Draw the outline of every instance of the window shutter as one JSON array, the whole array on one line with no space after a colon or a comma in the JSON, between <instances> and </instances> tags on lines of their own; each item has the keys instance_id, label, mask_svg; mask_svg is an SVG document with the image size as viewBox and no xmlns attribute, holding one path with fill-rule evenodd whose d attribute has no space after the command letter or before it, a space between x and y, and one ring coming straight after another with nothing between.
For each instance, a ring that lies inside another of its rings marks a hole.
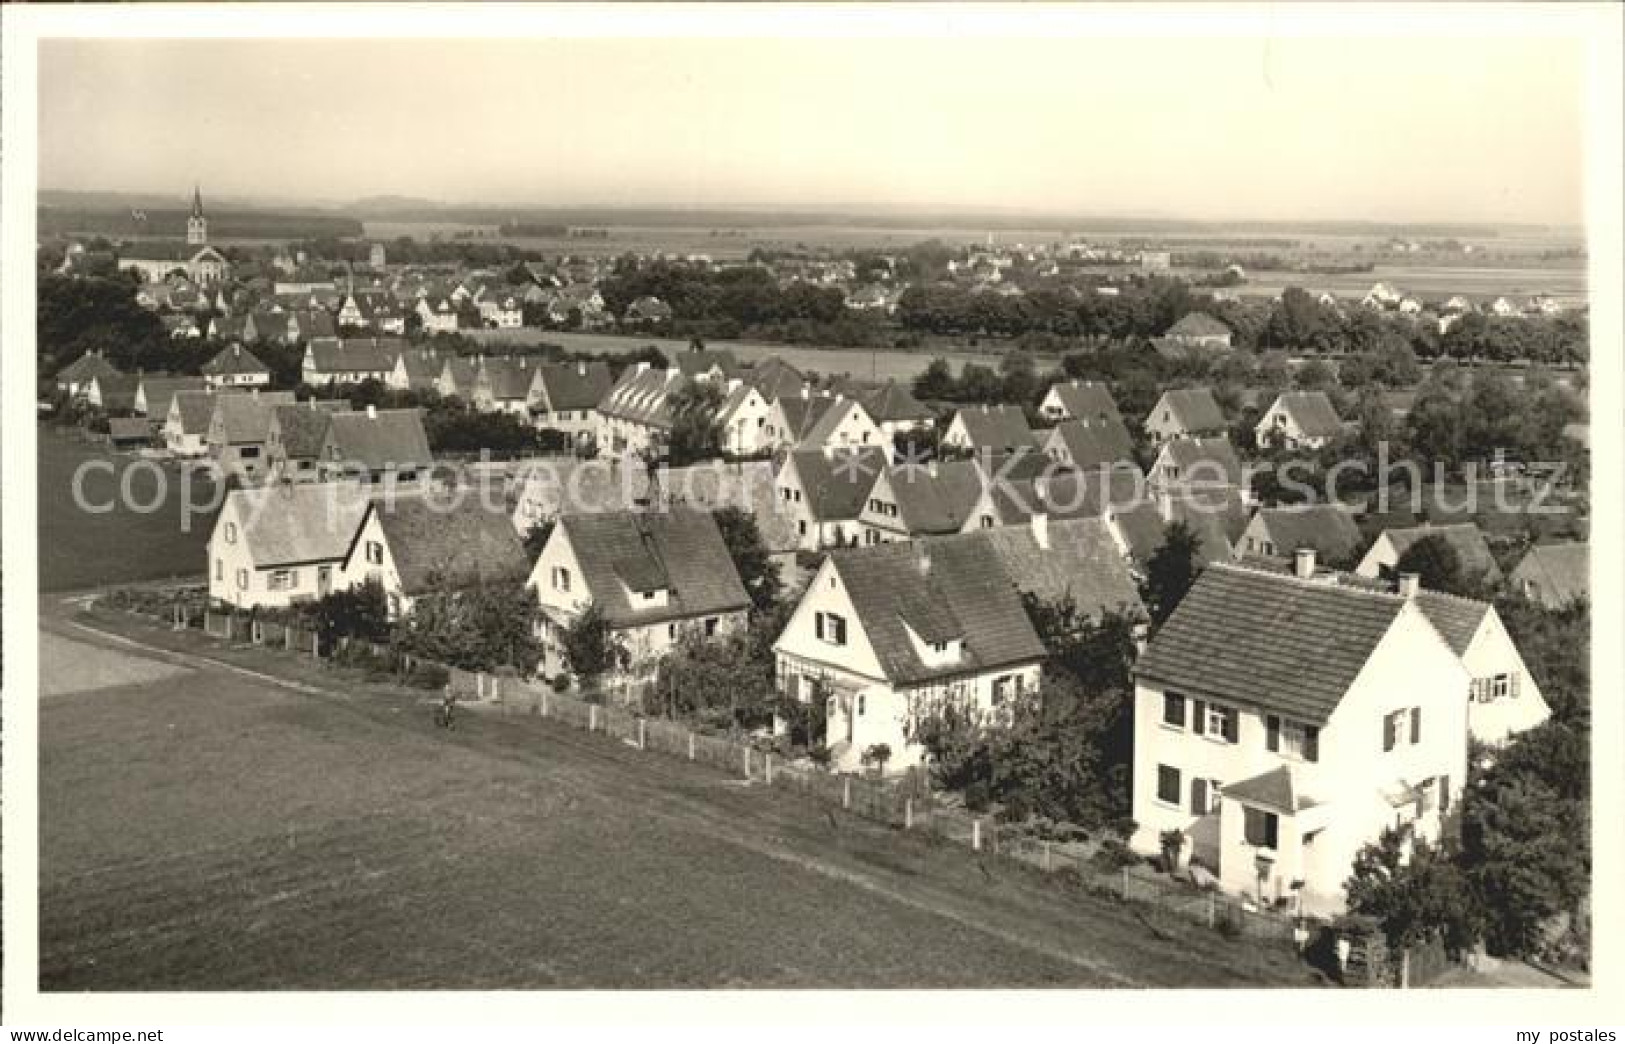
<instances>
[{"instance_id":1,"label":"window shutter","mask_svg":"<svg viewBox=\"0 0 1625 1044\"><path fill-rule=\"evenodd\" d=\"M1191 812L1195 815L1204 815L1208 813L1207 782L1204 778L1193 778L1191 790Z\"/></svg>"},{"instance_id":2,"label":"window shutter","mask_svg":"<svg viewBox=\"0 0 1625 1044\"><path fill-rule=\"evenodd\" d=\"M1384 752L1392 751L1396 742L1396 720L1393 714L1384 715L1383 724L1383 748Z\"/></svg>"},{"instance_id":3,"label":"window shutter","mask_svg":"<svg viewBox=\"0 0 1625 1044\"><path fill-rule=\"evenodd\" d=\"M1517 699L1520 695L1521 682L1522 672L1515 672L1511 674L1510 695L1513 699Z\"/></svg>"},{"instance_id":4,"label":"window shutter","mask_svg":"<svg viewBox=\"0 0 1625 1044\"><path fill-rule=\"evenodd\" d=\"M1273 813L1266 813L1264 819L1265 846L1272 849L1278 848L1278 827L1279 823L1278 816Z\"/></svg>"},{"instance_id":5,"label":"window shutter","mask_svg":"<svg viewBox=\"0 0 1625 1044\"><path fill-rule=\"evenodd\" d=\"M1223 720L1223 736L1226 741L1232 744L1237 743L1239 738L1239 713L1231 708Z\"/></svg>"},{"instance_id":6,"label":"window shutter","mask_svg":"<svg viewBox=\"0 0 1625 1044\"><path fill-rule=\"evenodd\" d=\"M1206 728L1206 704L1204 700L1193 700L1193 721L1192 728L1195 733L1199 735L1205 734Z\"/></svg>"},{"instance_id":7,"label":"window shutter","mask_svg":"<svg viewBox=\"0 0 1625 1044\"><path fill-rule=\"evenodd\" d=\"M1304 756L1307 761L1318 762L1318 739L1319 729L1315 726L1305 726L1305 733Z\"/></svg>"},{"instance_id":8,"label":"window shutter","mask_svg":"<svg viewBox=\"0 0 1625 1044\"><path fill-rule=\"evenodd\" d=\"M1279 752L1281 721L1277 715L1267 715L1266 720L1266 739L1267 749L1272 752Z\"/></svg>"},{"instance_id":9,"label":"window shutter","mask_svg":"<svg viewBox=\"0 0 1625 1044\"><path fill-rule=\"evenodd\" d=\"M1412 708L1410 712L1410 743L1417 744L1420 740L1421 708Z\"/></svg>"},{"instance_id":10,"label":"window shutter","mask_svg":"<svg viewBox=\"0 0 1625 1044\"><path fill-rule=\"evenodd\" d=\"M825 639L825 615L821 612L815 613L815 636L820 640Z\"/></svg>"}]
</instances>

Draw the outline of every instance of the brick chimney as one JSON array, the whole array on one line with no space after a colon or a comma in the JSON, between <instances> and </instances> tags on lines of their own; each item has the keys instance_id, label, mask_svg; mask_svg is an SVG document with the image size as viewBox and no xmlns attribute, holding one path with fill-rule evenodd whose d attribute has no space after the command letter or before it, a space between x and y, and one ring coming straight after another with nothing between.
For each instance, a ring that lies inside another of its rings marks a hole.
<instances>
[{"instance_id":1,"label":"brick chimney","mask_svg":"<svg viewBox=\"0 0 1625 1044\"><path fill-rule=\"evenodd\" d=\"M1301 579L1310 579L1314 577L1316 570L1316 550L1311 547L1295 549L1294 556L1294 575Z\"/></svg>"}]
</instances>

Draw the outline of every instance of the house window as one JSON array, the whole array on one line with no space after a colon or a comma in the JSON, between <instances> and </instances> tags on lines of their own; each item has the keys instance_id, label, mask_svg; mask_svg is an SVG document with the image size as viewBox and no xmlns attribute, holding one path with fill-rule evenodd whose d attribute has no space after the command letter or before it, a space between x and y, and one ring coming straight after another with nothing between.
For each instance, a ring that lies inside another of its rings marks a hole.
<instances>
[{"instance_id":1,"label":"house window","mask_svg":"<svg viewBox=\"0 0 1625 1044\"><path fill-rule=\"evenodd\" d=\"M227 522L224 531L225 540L227 544L235 544L237 540L237 525L233 522Z\"/></svg>"},{"instance_id":2,"label":"house window","mask_svg":"<svg viewBox=\"0 0 1625 1044\"><path fill-rule=\"evenodd\" d=\"M247 590L249 585L249 576L247 568L241 568L237 570L236 580L237 578L237 587L241 590Z\"/></svg>"},{"instance_id":3,"label":"house window","mask_svg":"<svg viewBox=\"0 0 1625 1044\"><path fill-rule=\"evenodd\" d=\"M365 559L368 564L377 565L382 565L384 560L383 551L383 546L381 542L368 540L366 544L365 551Z\"/></svg>"},{"instance_id":4,"label":"house window","mask_svg":"<svg viewBox=\"0 0 1625 1044\"><path fill-rule=\"evenodd\" d=\"M798 520L797 523L798 535L804 537L807 533L807 524L805 520Z\"/></svg>"},{"instance_id":5,"label":"house window","mask_svg":"<svg viewBox=\"0 0 1625 1044\"><path fill-rule=\"evenodd\" d=\"M224 566L223 559L217 558L215 564L215 580L219 581L224 579Z\"/></svg>"},{"instance_id":6,"label":"house window","mask_svg":"<svg viewBox=\"0 0 1625 1044\"><path fill-rule=\"evenodd\" d=\"M650 601L654 600L656 596L656 592L651 590L652 591L645 591L641 592L641 598L645 601Z\"/></svg>"},{"instance_id":7,"label":"house window","mask_svg":"<svg viewBox=\"0 0 1625 1044\"><path fill-rule=\"evenodd\" d=\"M980 522L982 528L993 528L996 522L991 514L982 514Z\"/></svg>"},{"instance_id":8,"label":"house window","mask_svg":"<svg viewBox=\"0 0 1625 1044\"><path fill-rule=\"evenodd\" d=\"M1193 705L1192 728L1198 735L1207 735L1219 740L1230 743L1237 743L1239 736L1239 718L1236 709L1199 700L1194 700Z\"/></svg>"},{"instance_id":9,"label":"house window","mask_svg":"<svg viewBox=\"0 0 1625 1044\"><path fill-rule=\"evenodd\" d=\"M677 637L678 630L676 622L668 624L668 639L675 641Z\"/></svg>"},{"instance_id":10,"label":"house window","mask_svg":"<svg viewBox=\"0 0 1625 1044\"><path fill-rule=\"evenodd\" d=\"M242 459L257 459L260 455L260 448L256 446L245 446L240 449L240 455Z\"/></svg>"},{"instance_id":11,"label":"house window","mask_svg":"<svg viewBox=\"0 0 1625 1044\"><path fill-rule=\"evenodd\" d=\"M704 632L706 637L710 637L715 635L718 625L718 618L714 617L709 617L704 622Z\"/></svg>"},{"instance_id":12,"label":"house window","mask_svg":"<svg viewBox=\"0 0 1625 1044\"><path fill-rule=\"evenodd\" d=\"M280 569L271 571L268 580L268 590L275 591L285 591L291 589L295 583L296 573L292 570Z\"/></svg>"},{"instance_id":13,"label":"house window","mask_svg":"<svg viewBox=\"0 0 1625 1044\"><path fill-rule=\"evenodd\" d=\"M1158 800L1167 804L1178 806L1181 800L1181 774L1178 769L1164 765L1158 765L1158 771L1157 794Z\"/></svg>"},{"instance_id":14,"label":"house window","mask_svg":"<svg viewBox=\"0 0 1625 1044\"><path fill-rule=\"evenodd\" d=\"M861 694L857 698L857 716L864 716L866 709L866 696Z\"/></svg>"},{"instance_id":15,"label":"house window","mask_svg":"<svg viewBox=\"0 0 1625 1044\"><path fill-rule=\"evenodd\" d=\"M995 706L1002 705L1006 699L1020 694L1024 687L1024 680L1021 675L1011 674L998 677L994 680L992 688L992 701Z\"/></svg>"},{"instance_id":16,"label":"house window","mask_svg":"<svg viewBox=\"0 0 1625 1044\"><path fill-rule=\"evenodd\" d=\"M1492 699L1499 700L1507 697L1512 693L1511 677L1504 673L1494 676L1492 686Z\"/></svg>"},{"instance_id":17,"label":"house window","mask_svg":"<svg viewBox=\"0 0 1625 1044\"><path fill-rule=\"evenodd\" d=\"M847 638L847 627L846 620L838 614L821 612L815 616L815 632L818 638L830 644L837 646L845 646Z\"/></svg>"},{"instance_id":18,"label":"house window","mask_svg":"<svg viewBox=\"0 0 1625 1044\"><path fill-rule=\"evenodd\" d=\"M1278 847L1278 816L1274 813L1245 806L1244 829L1246 843L1255 847L1274 849Z\"/></svg>"},{"instance_id":19,"label":"house window","mask_svg":"<svg viewBox=\"0 0 1625 1044\"><path fill-rule=\"evenodd\" d=\"M1421 726L1421 708L1412 708L1409 715L1410 721L1410 744L1415 745L1420 742Z\"/></svg>"},{"instance_id":20,"label":"house window","mask_svg":"<svg viewBox=\"0 0 1625 1044\"><path fill-rule=\"evenodd\" d=\"M1176 693L1165 693L1163 697L1163 712L1162 719L1164 724L1183 729L1186 724L1186 700L1183 695Z\"/></svg>"},{"instance_id":21,"label":"house window","mask_svg":"<svg viewBox=\"0 0 1625 1044\"><path fill-rule=\"evenodd\" d=\"M1199 816L1219 812L1221 783L1217 780L1198 778L1193 778L1191 782L1191 814Z\"/></svg>"},{"instance_id":22,"label":"house window","mask_svg":"<svg viewBox=\"0 0 1625 1044\"><path fill-rule=\"evenodd\" d=\"M1391 712L1384 716L1383 731L1383 748L1385 752L1392 751L1398 744L1405 728L1408 713L1405 709Z\"/></svg>"}]
</instances>

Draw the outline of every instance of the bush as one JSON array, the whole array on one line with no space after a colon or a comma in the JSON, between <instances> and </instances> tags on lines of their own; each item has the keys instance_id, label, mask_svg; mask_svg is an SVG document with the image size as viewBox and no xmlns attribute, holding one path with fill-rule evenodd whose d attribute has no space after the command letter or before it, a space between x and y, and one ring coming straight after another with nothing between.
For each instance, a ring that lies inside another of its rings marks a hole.
<instances>
[{"instance_id":1,"label":"bush","mask_svg":"<svg viewBox=\"0 0 1625 1044\"><path fill-rule=\"evenodd\" d=\"M551 681L552 688L559 693L564 693L569 690L571 683L571 675L566 671L560 671Z\"/></svg>"},{"instance_id":2,"label":"bush","mask_svg":"<svg viewBox=\"0 0 1625 1044\"><path fill-rule=\"evenodd\" d=\"M966 786L963 793L965 806L971 811L979 813L987 811L990 801L989 785L987 781L978 779Z\"/></svg>"},{"instance_id":3,"label":"bush","mask_svg":"<svg viewBox=\"0 0 1625 1044\"><path fill-rule=\"evenodd\" d=\"M1090 856L1089 863L1097 869L1109 872L1117 872L1141 862L1140 857L1121 841L1115 838L1108 838L1102 841L1098 849Z\"/></svg>"},{"instance_id":4,"label":"bush","mask_svg":"<svg viewBox=\"0 0 1625 1044\"><path fill-rule=\"evenodd\" d=\"M407 676L405 680L410 685L428 690L442 690L448 685L450 677L449 671L443 665L418 663Z\"/></svg>"}]
</instances>

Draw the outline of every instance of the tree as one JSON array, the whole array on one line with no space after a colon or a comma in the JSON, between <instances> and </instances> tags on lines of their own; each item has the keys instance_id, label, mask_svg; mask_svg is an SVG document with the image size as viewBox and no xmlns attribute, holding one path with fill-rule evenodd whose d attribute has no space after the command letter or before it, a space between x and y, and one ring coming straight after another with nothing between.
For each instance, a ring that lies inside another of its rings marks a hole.
<instances>
[{"instance_id":1,"label":"tree","mask_svg":"<svg viewBox=\"0 0 1625 1044\"><path fill-rule=\"evenodd\" d=\"M429 590L414 598L411 609L396 628L395 645L402 652L468 671L490 671L507 666L531 675L541 662L542 652L535 628L541 608L523 580L515 579L471 585L455 584L442 575L430 578Z\"/></svg>"},{"instance_id":2,"label":"tree","mask_svg":"<svg viewBox=\"0 0 1625 1044\"><path fill-rule=\"evenodd\" d=\"M567 668L575 675L583 689L589 688L606 674L626 668L630 663L630 654L605 613L597 603L590 603L565 629L562 637L563 655Z\"/></svg>"},{"instance_id":3,"label":"tree","mask_svg":"<svg viewBox=\"0 0 1625 1044\"><path fill-rule=\"evenodd\" d=\"M1142 594L1154 624L1159 625L1167 619L1195 581L1199 571L1200 539L1184 522L1172 522L1165 527L1163 544L1148 559Z\"/></svg>"},{"instance_id":4,"label":"tree","mask_svg":"<svg viewBox=\"0 0 1625 1044\"><path fill-rule=\"evenodd\" d=\"M669 396L668 402L672 421L667 446L667 463L673 467L684 467L696 462L720 456L722 436L718 416L724 397L720 386L710 381L687 381Z\"/></svg>"},{"instance_id":5,"label":"tree","mask_svg":"<svg viewBox=\"0 0 1625 1044\"><path fill-rule=\"evenodd\" d=\"M370 578L352 588L333 591L306 606L303 611L313 623L324 648L331 648L340 637L348 637L373 642L389 641L392 632L386 597L380 581Z\"/></svg>"},{"instance_id":6,"label":"tree","mask_svg":"<svg viewBox=\"0 0 1625 1044\"><path fill-rule=\"evenodd\" d=\"M931 361L923 373L915 379L913 386L913 394L922 401L952 400L955 396L956 384L950 365L946 359L936 358Z\"/></svg>"},{"instance_id":7,"label":"tree","mask_svg":"<svg viewBox=\"0 0 1625 1044\"><path fill-rule=\"evenodd\" d=\"M763 540L754 514L738 507L730 506L713 511L713 516L738 573L752 601L753 610L759 612L772 608L781 596L783 587L778 564L773 562Z\"/></svg>"},{"instance_id":8,"label":"tree","mask_svg":"<svg viewBox=\"0 0 1625 1044\"><path fill-rule=\"evenodd\" d=\"M1399 556L1395 568L1398 574L1415 573L1423 588L1471 597L1477 592L1478 584L1465 574L1459 555L1445 537L1439 534L1433 534L1416 541Z\"/></svg>"},{"instance_id":9,"label":"tree","mask_svg":"<svg viewBox=\"0 0 1625 1044\"><path fill-rule=\"evenodd\" d=\"M672 718L696 719L726 728L751 727L768 722L778 701L773 660L759 656L758 645L749 633L733 633L721 639L705 639L702 633L689 631L660 662L654 683L645 696L645 712Z\"/></svg>"},{"instance_id":10,"label":"tree","mask_svg":"<svg viewBox=\"0 0 1625 1044\"><path fill-rule=\"evenodd\" d=\"M1345 887L1350 911L1377 919L1389 945L1394 951L1434 938L1440 939L1456 954L1474 945L1481 929L1466 880L1447 845L1435 846L1413 837L1409 827L1385 829L1376 843L1365 846L1357 855Z\"/></svg>"}]
</instances>

